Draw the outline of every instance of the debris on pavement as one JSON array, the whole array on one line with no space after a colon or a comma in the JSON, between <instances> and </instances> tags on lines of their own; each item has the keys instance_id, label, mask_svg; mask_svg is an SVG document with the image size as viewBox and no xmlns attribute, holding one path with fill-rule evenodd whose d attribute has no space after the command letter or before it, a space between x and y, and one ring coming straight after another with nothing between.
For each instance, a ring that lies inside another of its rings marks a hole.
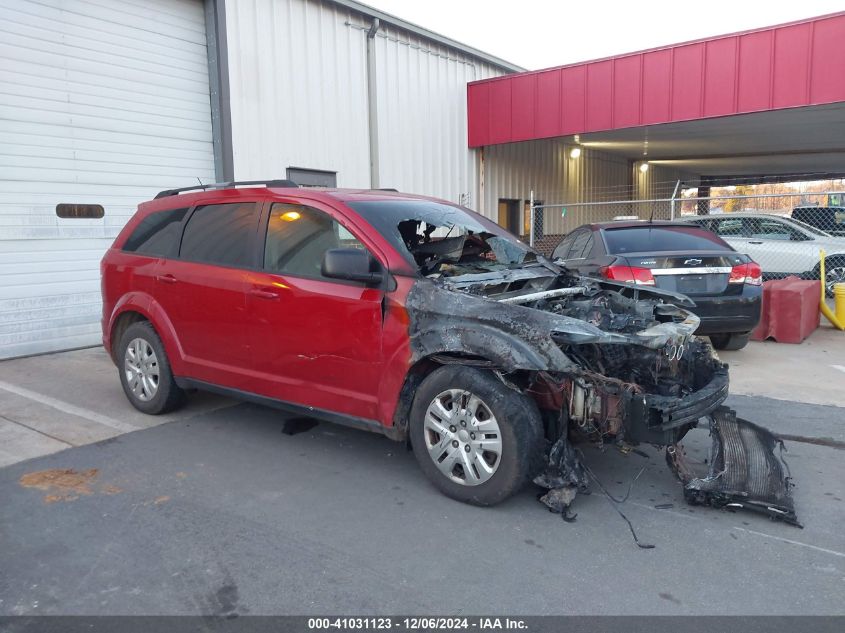
<instances>
[{"instance_id":1,"label":"debris on pavement","mask_svg":"<svg viewBox=\"0 0 845 633\"><path fill-rule=\"evenodd\" d=\"M782 440L768 430L736 416L735 411L721 406L709 418L712 441L707 472L700 472L689 463L681 443L668 447L666 455L667 462L683 484L685 500L692 505L708 505L719 508L747 509L763 513L773 519L803 528L797 518L790 490L793 486L787 465L782 454L786 450ZM779 447L781 456L774 452Z\"/></svg>"}]
</instances>

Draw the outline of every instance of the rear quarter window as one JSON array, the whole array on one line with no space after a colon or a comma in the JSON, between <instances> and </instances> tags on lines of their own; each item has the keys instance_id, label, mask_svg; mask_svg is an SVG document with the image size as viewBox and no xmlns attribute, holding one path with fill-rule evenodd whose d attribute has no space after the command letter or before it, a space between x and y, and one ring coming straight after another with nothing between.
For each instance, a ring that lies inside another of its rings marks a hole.
<instances>
[{"instance_id":1,"label":"rear quarter window","mask_svg":"<svg viewBox=\"0 0 845 633\"><path fill-rule=\"evenodd\" d=\"M178 248L178 243L181 231L181 223L189 209L181 208L153 213L143 219L133 231L125 243L122 250L150 256L161 257L173 256Z\"/></svg>"},{"instance_id":2,"label":"rear quarter window","mask_svg":"<svg viewBox=\"0 0 845 633\"><path fill-rule=\"evenodd\" d=\"M554 250L552 256L553 259L566 259L574 241L577 235L573 233L571 233L563 239L559 245Z\"/></svg>"},{"instance_id":3,"label":"rear quarter window","mask_svg":"<svg viewBox=\"0 0 845 633\"><path fill-rule=\"evenodd\" d=\"M657 252L710 250L733 251L731 247L715 234L697 226L645 226L603 229L604 238L609 254L619 254L639 252Z\"/></svg>"}]
</instances>

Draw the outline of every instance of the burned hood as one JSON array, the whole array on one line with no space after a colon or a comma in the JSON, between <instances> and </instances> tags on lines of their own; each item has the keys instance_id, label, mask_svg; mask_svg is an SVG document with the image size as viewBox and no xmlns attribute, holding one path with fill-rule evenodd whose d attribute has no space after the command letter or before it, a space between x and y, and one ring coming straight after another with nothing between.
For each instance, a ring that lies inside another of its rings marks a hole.
<instances>
[{"instance_id":1,"label":"burned hood","mask_svg":"<svg viewBox=\"0 0 845 633\"><path fill-rule=\"evenodd\" d=\"M615 288L594 280L555 272L546 267L530 267L501 272L466 275L442 279L421 279L412 287L406 302L410 320L410 336L414 356L419 358L433 354L451 353L487 358L505 370L522 369L556 371L573 371L578 367L561 350L561 344L630 344L656 349L671 345L681 345L698 328L698 318L686 310L666 301L666 294L643 291L635 297L626 297Z\"/></svg>"}]
</instances>

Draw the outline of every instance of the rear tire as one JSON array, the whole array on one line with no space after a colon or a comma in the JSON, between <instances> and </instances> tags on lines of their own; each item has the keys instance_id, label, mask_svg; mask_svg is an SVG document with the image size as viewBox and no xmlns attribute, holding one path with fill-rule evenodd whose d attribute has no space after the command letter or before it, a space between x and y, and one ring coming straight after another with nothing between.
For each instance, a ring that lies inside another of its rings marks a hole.
<instances>
[{"instance_id":1,"label":"rear tire","mask_svg":"<svg viewBox=\"0 0 845 633\"><path fill-rule=\"evenodd\" d=\"M750 337L750 333L723 333L709 335L713 347L718 350L733 351L739 350L745 347L749 341Z\"/></svg>"},{"instance_id":2,"label":"rear tire","mask_svg":"<svg viewBox=\"0 0 845 633\"><path fill-rule=\"evenodd\" d=\"M185 393L175 382L163 344L151 324L147 320L130 325L123 334L118 345L116 357L121 383L128 399L135 408L147 414L158 415L172 411L182 405L185 399Z\"/></svg>"},{"instance_id":3,"label":"rear tire","mask_svg":"<svg viewBox=\"0 0 845 633\"><path fill-rule=\"evenodd\" d=\"M435 370L419 385L410 414L410 439L415 456L424 474L444 494L459 501L481 506L490 506L500 503L520 490L542 467L543 445L543 426L539 411L532 399L507 387L491 371L462 365L448 365Z\"/></svg>"}]
</instances>

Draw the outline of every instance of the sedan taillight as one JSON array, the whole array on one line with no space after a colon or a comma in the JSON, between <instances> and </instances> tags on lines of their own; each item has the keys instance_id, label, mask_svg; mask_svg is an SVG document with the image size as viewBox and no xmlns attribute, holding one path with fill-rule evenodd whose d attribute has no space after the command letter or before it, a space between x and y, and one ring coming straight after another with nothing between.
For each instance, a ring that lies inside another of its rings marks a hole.
<instances>
[{"instance_id":1,"label":"sedan taillight","mask_svg":"<svg viewBox=\"0 0 845 633\"><path fill-rule=\"evenodd\" d=\"M646 285L655 286L655 281L651 271L647 268L635 267L624 265L612 265L601 269L601 273L606 279L639 285Z\"/></svg>"},{"instance_id":2,"label":"sedan taillight","mask_svg":"<svg viewBox=\"0 0 845 633\"><path fill-rule=\"evenodd\" d=\"M732 268L729 279L729 283L734 284L741 284L746 283L757 286L762 285L762 270L759 264L752 262L737 265Z\"/></svg>"}]
</instances>

